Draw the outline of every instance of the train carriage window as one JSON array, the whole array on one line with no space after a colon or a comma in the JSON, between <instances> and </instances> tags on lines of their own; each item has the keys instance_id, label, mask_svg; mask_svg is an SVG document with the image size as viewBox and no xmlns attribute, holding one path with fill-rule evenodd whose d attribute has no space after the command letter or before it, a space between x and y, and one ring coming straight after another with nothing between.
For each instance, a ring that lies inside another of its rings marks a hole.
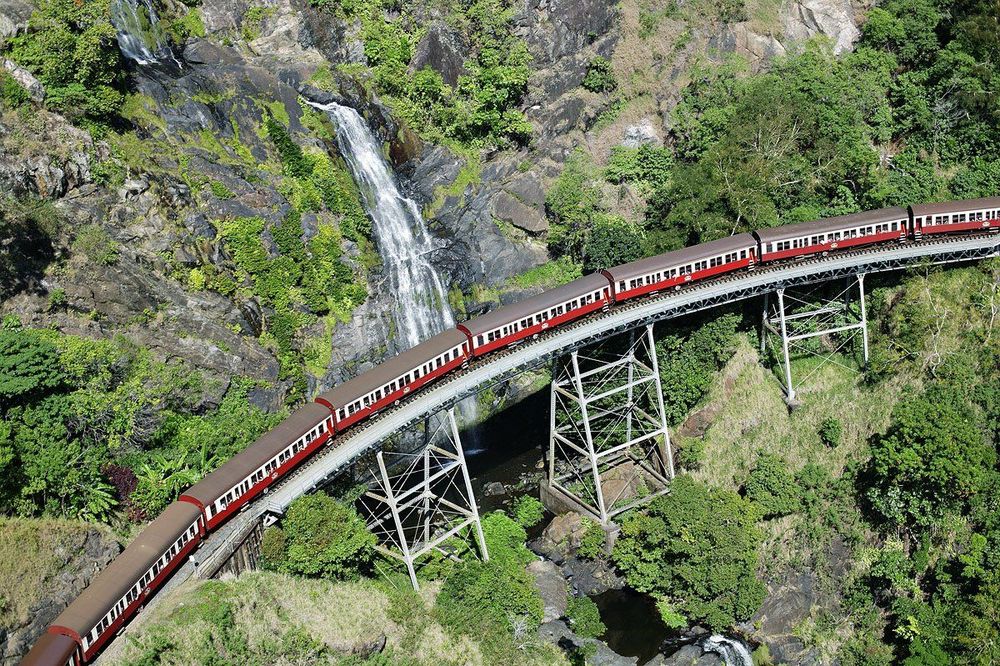
<instances>
[{"instance_id":1,"label":"train carriage window","mask_svg":"<svg viewBox=\"0 0 1000 666\"><path fill-rule=\"evenodd\" d=\"M966 220L966 214L961 212L958 216L957 222L960 223L964 223Z\"/></svg>"}]
</instances>

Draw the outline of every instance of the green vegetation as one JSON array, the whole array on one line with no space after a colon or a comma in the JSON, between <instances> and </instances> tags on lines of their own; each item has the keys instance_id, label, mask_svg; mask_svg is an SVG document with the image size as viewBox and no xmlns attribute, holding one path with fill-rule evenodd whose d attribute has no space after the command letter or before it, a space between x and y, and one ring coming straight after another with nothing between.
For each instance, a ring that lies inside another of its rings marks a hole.
<instances>
[{"instance_id":1,"label":"green vegetation","mask_svg":"<svg viewBox=\"0 0 1000 666\"><path fill-rule=\"evenodd\" d=\"M611 92L617 87L610 61L602 57L596 57L588 63L587 71L582 83L583 87L593 92Z\"/></svg>"},{"instance_id":2,"label":"green vegetation","mask_svg":"<svg viewBox=\"0 0 1000 666\"><path fill-rule=\"evenodd\" d=\"M665 622L676 627L678 614L689 622L703 623L716 630L723 630L750 617L764 600L765 588L755 575L759 547L762 535L756 524L759 514L755 506L731 491L708 487L683 474L674 480L669 494L652 500L647 511L626 517L613 552L615 562L633 588L656 597Z\"/></svg>"},{"instance_id":3,"label":"green vegetation","mask_svg":"<svg viewBox=\"0 0 1000 666\"><path fill-rule=\"evenodd\" d=\"M524 528L530 528L541 522L544 517L545 509L542 503L533 496L525 494L518 498L513 505L513 518Z\"/></svg>"},{"instance_id":4,"label":"green vegetation","mask_svg":"<svg viewBox=\"0 0 1000 666\"><path fill-rule=\"evenodd\" d=\"M469 41L468 55L463 64L463 70L454 86L448 85L437 71L427 66L411 72L409 65L423 31L415 26L420 21L411 15L412 7L385 0L363 3L352 0L313 0L311 4L345 17L361 19L365 55L371 68L375 90L411 128L430 140L449 141L475 148L526 144L533 130L517 106L527 89L530 57L524 42L513 34L511 19L515 6L507 0L473 0L453 6L447 21ZM325 76L314 77L314 84L323 86Z\"/></svg>"},{"instance_id":5,"label":"green vegetation","mask_svg":"<svg viewBox=\"0 0 1000 666\"><path fill-rule=\"evenodd\" d=\"M577 552L578 556L583 559L594 560L601 558L605 554L606 536L604 531L600 524L588 518L583 518L582 522L584 529Z\"/></svg>"},{"instance_id":6,"label":"green vegetation","mask_svg":"<svg viewBox=\"0 0 1000 666\"><path fill-rule=\"evenodd\" d=\"M0 341L6 352L0 359L0 512L7 515L68 517L110 522L120 516L137 520L158 512L183 489L222 463L282 417L265 415L245 401L249 384L237 380L217 409L205 411L197 406L205 382L197 372L154 361L148 352L123 340L97 341L24 328L13 318L0 331Z\"/></svg>"},{"instance_id":7,"label":"green vegetation","mask_svg":"<svg viewBox=\"0 0 1000 666\"><path fill-rule=\"evenodd\" d=\"M570 622L570 626L577 635L584 638L596 638L604 634L607 628L601 619L599 610L595 602L588 597L577 597L569 594L566 615Z\"/></svg>"},{"instance_id":8,"label":"green vegetation","mask_svg":"<svg viewBox=\"0 0 1000 666\"><path fill-rule=\"evenodd\" d=\"M267 568L288 573L294 573L340 580L353 580L368 571L374 557L375 538L353 508L321 492L301 497L291 504L280 528L269 528L265 534L262 555Z\"/></svg>"},{"instance_id":9,"label":"green vegetation","mask_svg":"<svg viewBox=\"0 0 1000 666\"><path fill-rule=\"evenodd\" d=\"M759 506L763 517L768 518L784 516L797 511L800 503L796 481L789 469L786 462L777 456L766 452L759 455L744 486L745 497Z\"/></svg>"},{"instance_id":10,"label":"green vegetation","mask_svg":"<svg viewBox=\"0 0 1000 666\"><path fill-rule=\"evenodd\" d=\"M123 70L114 27L110 19L110 0L43 0L32 14L27 33L9 39L7 55L30 70L46 88L46 105L74 120L95 128L104 127L114 123L122 107Z\"/></svg>"},{"instance_id":11,"label":"green vegetation","mask_svg":"<svg viewBox=\"0 0 1000 666\"><path fill-rule=\"evenodd\" d=\"M113 548L115 540L108 528L96 526L77 521L49 518L31 519L0 517L0 570L4 575L0 577L0 627L9 628L20 626L32 620L32 611L37 607L39 591L51 587L67 569L67 560L79 566L77 554L83 552L83 546L90 538L92 547L103 542Z\"/></svg>"},{"instance_id":12,"label":"green vegetation","mask_svg":"<svg viewBox=\"0 0 1000 666\"><path fill-rule=\"evenodd\" d=\"M670 424L678 424L693 406L705 395L714 375L730 357L736 343L736 331L740 321L738 315L724 314L710 320L701 326L687 331L675 332L677 327L671 327L671 332L661 337L656 344L667 419Z\"/></svg>"}]
</instances>

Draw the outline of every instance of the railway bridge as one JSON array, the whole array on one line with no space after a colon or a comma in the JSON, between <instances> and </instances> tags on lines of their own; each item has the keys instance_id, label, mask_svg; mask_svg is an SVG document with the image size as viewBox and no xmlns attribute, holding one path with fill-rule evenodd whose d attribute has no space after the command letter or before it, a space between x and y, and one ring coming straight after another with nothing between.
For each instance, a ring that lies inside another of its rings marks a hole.
<instances>
[{"instance_id":1,"label":"railway bridge","mask_svg":"<svg viewBox=\"0 0 1000 666\"><path fill-rule=\"evenodd\" d=\"M172 577L158 596L192 578L207 578L218 574L246 541L259 539L263 525L275 521L296 498L322 485L362 456L377 451L391 435L420 423L487 388L606 339L662 321L751 298L784 294L784 290L839 279L857 279L863 294L863 275L916 267L972 261L1000 256L1000 235L981 235L972 237L947 237L822 256L795 263L769 265L624 303L546 332L535 339L487 356L425 388L340 436L337 447L323 447L309 460L206 539L204 543ZM790 337L785 330L784 313L780 313L785 352L787 397L795 397L786 353Z\"/></svg>"}]
</instances>

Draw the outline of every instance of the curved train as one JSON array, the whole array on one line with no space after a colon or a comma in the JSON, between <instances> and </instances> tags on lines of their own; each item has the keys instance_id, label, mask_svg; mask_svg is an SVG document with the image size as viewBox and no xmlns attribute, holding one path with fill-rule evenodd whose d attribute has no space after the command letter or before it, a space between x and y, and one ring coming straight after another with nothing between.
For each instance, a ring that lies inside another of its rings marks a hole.
<instances>
[{"instance_id":1,"label":"curved train","mask_svg":"<svg viewBox=\"0 0 1000 666\"><path fill-rule=\"evenodd\" d=\"M60 614L21 663L25 666L78 666L90 662L202 540L219 525L325 444L336 444L335 436L429 383L475 359L617 303L761 265L885 243L901 243L944 234L996 232L1000 227L1000 197L972 200L896 207L739 234L599 271L517 303L491 311L433 337L366 372L322 394L181 495L91 582L90 586Z\"/></svg>"}]
</instances>

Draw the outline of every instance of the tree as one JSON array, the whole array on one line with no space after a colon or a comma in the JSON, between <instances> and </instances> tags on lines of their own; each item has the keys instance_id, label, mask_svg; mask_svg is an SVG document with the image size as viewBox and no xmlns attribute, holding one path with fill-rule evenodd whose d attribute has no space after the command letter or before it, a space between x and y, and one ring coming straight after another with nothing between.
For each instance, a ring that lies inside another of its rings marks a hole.
<instances>
[{"instance_id":1,"label":"tree","mask_svg":"<svg viewBox=\"0 0 1000 666\"><path fill-rule=\"evenodd\" d=\"M617 215L597 214L584 247L584 271L592 271L609 268L642 258L645 235L640 226Z\"/></svg>"},{"instance_id":2,"label":"tree","mask_svg":"<svg viewBox=\"0 0 1000 666\"><path fill-rule=\"evenodd\" d=\"M570 594L567 603L566 615L569 619L572 628L575 634L584 638L596 638L604 634L607 628L601 619L599 608L593 600L586 596L578 597Z\"/></svg>"},{"instance_id":3,"label":"tree","mask_svg":"<svg viewBox=\"0 0 1000 666\"><path fill-rule=\"evenodd\" d=\"M985 440L970 406L952 392L934 387L922 395L906 397L894 411L892 424L887 432L872 443L871 456L862 479L867 486L865 494L872 506L885 520L898 525L927 527L946 513L963 510L984 484L996 460L996 452Z\"/></svg>"},{"instance_id":4,"label":"tree","mask_svg":"<svg viewBox=\"0 0 1000 666\"><path fill-rule=\"evenodd\" d=\"M28 395L49 391L58 387L63 382L63 375L60 368L58 351L55 346L33 331L19 329L17 330L0 330L0 348L3 352L0 356L0 408Z\"/></svg>"},{"instance_id":5,"label":"tree","mask_svg":"<svg viewBox=\"0 0 1000 666\"><path fill-rule=\"evenodd\" d=\"M342 580L356 578L369 567L373 559L376 540L354 508L343 504L323 493L315 493L300 498L291 504L282 525L285 535L287 554L283 570L289 572Z\"/></svg>"},{"instance_id":6,"label":"tree","mask_svg":"<svg viewBox=\"0 0 1000 666\"><path fill-rule=\"evenodd\" d=\"M762 452L758 457L744 485L744 491L747 498L759 505L765 518L785 516L798 510L800 506L798 490L794 477L788 469L787 463L776 455Z\"/></svg>"},{"instance_id":7,"label":"tree","mask_svg":"<svg viewBox=\"0 0 1000 666\"><path fill-rule=\"evenodd\" d=\"M124 98L120 91L124 80L121 56L116 39L116 29L111 23L110 0L43 0L31 16L27 33L11 39L11 57L34 73L45 86L47 105L74 118L83 118L105 124L119 113Z\"/></svg>"},{"instance_id":8,"label":"tree","mask_svg":"<svg viewBox=\"0 0 1000 666\"><path fill-rule=\"evenodd\" d=\"M658 597L658 608L671 610L671 617L664 619L676 622L674 612L682 614L688 621L705 623L716 630L723 630L750 617L759 607L765 595L764 585L755 577L759 546L763 537L755 524L759 514L753 504L730 491L706 486L685 475L676 477L671 486L671 494L654 499L646 511L633 514L623 521L621 532L614 548L614 560L631 587Z\"/></svg>"}]
</instances>

